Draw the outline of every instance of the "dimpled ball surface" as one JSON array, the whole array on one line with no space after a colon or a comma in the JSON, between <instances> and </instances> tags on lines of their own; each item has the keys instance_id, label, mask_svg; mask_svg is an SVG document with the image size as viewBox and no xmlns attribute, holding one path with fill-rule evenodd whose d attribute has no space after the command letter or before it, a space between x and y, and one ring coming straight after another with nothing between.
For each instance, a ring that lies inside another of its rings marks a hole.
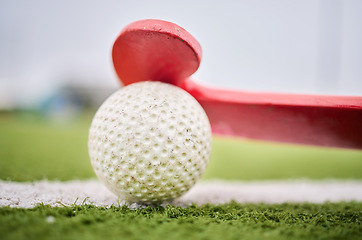
<instances>
[{"instance_id":1,"label":"dimpled ball surface","mask_svg":"<svg viewBox=\"0 0 362 240\"><path fill-rule=\"evenodd\" d=\"M209 120L203 109L195 99L188 92L169 84L157 82L140 82L124 87L117 91L104 102L95 115L90 128L88 145L91 162L97 176L112 192L130 202L147 203L158 203L171 200L180 196L191 188L202 175L208 163L211 150L211 132Z\"/></svg>"}]
</instances>

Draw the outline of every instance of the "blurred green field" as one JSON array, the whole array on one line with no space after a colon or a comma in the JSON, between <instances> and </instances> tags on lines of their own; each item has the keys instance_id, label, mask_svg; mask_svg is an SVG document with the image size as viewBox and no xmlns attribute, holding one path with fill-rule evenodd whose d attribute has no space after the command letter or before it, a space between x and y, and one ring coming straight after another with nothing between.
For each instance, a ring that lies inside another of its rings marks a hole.
<instances>
[{"instance_id":1,"label":"blurred green field","mask_svg":"<svg viewBox=\"0 0 362 240\"><path fill-rule=\"evenodd\" d=\"M54 180L65 180L94 178L95 176L90 163L87 150L87 141L88 131L94 111L89 111L84 113L77 118L60 123L29 113L0 113L0 179L18 181L29 181L45 179ZM331 178L344 179L362 179L362 151L290 145L214 137L212 156L207 170L203 179L252 180L279 179L294 179L298 178L321 179Z\"/></svg>"}]
</instances>

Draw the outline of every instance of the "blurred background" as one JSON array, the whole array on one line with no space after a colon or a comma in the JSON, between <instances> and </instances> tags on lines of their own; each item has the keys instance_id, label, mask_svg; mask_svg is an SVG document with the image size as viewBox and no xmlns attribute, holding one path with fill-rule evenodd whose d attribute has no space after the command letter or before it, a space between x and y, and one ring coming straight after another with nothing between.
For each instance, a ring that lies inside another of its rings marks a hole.
<instances>
[{"instance_id":1,"label":"blurred background","mask_svg":"<svg viewBox=\"0 0 362 240\"><path fill-rule=\"evenodd\" d=\"M296 93L346 95L362 95L362 0L291 0L196 1L192 0L174 1L161 0L143 1L107 0L103 1L87 0L67 0L59 1L37 0L0 0L0 179L28 180L45 178L56 179L86 178L93 175L87 154L87 132L94 112L104 99L121 86L112 66L111 51L114 40L125 25L140 19L154 18L174 22L189 31L200 43L203 49L201 66L193 78L208 85L251 91L266 91ZM242 145L236 142L216 140L213 158L222 160L220 164L212 164L206 176L227 177L234 179L313 177L346 177L361 178L362 152L325 149L306 149L246 142ZM219 169L223 162L229 165L220 176ZM315 163L314 169L307 165Z\"/></svg>"},{"instance_id":2,"label":"blurred background","mask_svg":"<svg viewBox=\"0 0 362 240\"><path fill-rule=\"evenodd\" d=\"M52 104L63 95L76 98L86 98L90 95L92 99L70 100L76 102L76 107L84 100L96 104L111 92L118 88L120 84L114 72L111 60L111 50L114 40L124 26L139 19L154 18L171 21L185 28L198 39L203 48L203 58L200 68L193 78L206 84L255 91L270 91L300 93L350 95L362 95L362 2L358 0L307 0L291 1L287 0L201 1L186 0L182 1L141 1L109 0L105 1L85 0L70 1L22 0L1 0L0 5L0 108L11 108L15 106L44 105Z\"/></svg>"}]
</instances>

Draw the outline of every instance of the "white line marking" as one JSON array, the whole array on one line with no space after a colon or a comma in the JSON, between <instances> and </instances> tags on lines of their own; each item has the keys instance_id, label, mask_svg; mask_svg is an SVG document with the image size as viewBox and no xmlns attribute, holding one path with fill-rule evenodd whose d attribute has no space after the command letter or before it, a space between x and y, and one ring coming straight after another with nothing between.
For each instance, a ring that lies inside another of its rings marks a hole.
<instances>
[{"instance_id":1,"label":"white line marking","mask_svg":"<svg viewBox=\"0 0 362 240\"><path fill-rule=\"evenodd\" d=\"M318 181L306 180L285 180L283 181L262 181L240 182L216 181L201 181L180 199L175 200L173 204L184 206L194 203L198 204L215 203L213 204L227 203L233 200L242 203L258 203L262 202L269 203L298 202L303 202L322 203L328 201L332 202L345 201L362 201L362 181L348 180L322 180ZM40 203L53 206L60 206L64 205L69 206L73 204L91 203L98 206L123 205L125 201L115 196L99 182L96 180L72 181L63 182L49 181L45 180L31 183L27 182L23 183L18 182L0 181L0 207L6 206L24 208L31 208Z\"/></svg>"}]
</instances>

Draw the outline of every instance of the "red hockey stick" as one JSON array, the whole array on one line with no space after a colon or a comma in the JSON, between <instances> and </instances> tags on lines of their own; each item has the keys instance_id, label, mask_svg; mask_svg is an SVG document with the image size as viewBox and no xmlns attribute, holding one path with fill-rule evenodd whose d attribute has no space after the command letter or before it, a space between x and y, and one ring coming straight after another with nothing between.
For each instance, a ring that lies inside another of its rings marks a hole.
<instances>
[{"instance_id":1,"label":"red hockey stick","mask_svg":"<svg viewBox=\"0 0 362 240\"><path fill-rule=\"evenodd\" d=\"M217 134L263 140L323 146L362 149L362 97L327 96L244 92L207 87L196 83L188 78L198 69L201 59L201 48L197 40L181 27L169 22L158 20L142 20L133 23L124 28L114 43L112 54L115 69L123 84L127 85L135 82L150 80L166 82L176 85L186 90L198 100L205 110L211 122L213 133Z\"/></svg>"}]
</instances>

